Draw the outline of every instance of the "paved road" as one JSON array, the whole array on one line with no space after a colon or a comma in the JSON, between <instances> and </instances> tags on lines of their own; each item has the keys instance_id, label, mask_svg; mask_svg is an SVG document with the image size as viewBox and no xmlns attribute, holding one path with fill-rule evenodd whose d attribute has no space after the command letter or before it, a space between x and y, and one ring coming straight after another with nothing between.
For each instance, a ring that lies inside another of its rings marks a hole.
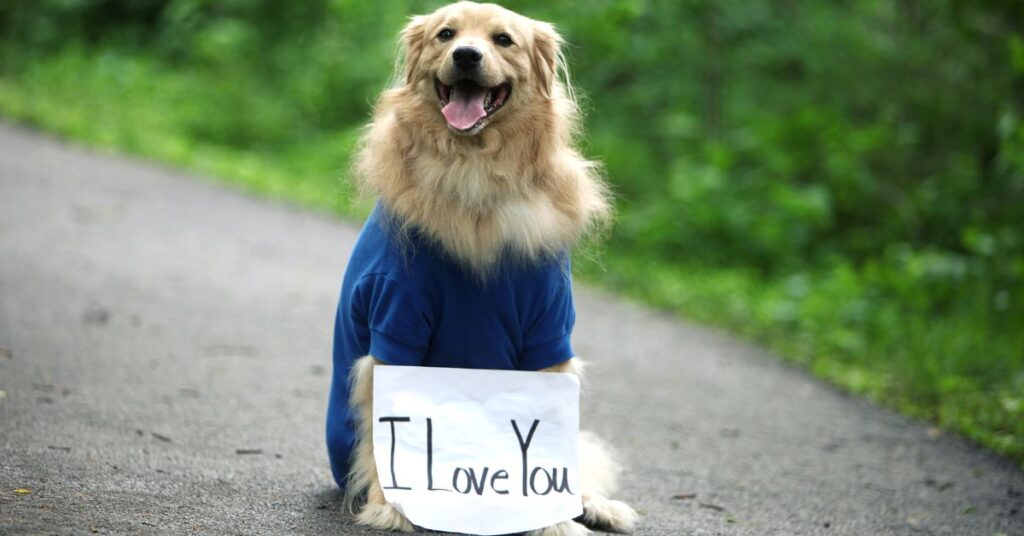
<instances>
[{"instance_id":1,"label":"paved road","mask_svg":"<svg viewBox=\"0 0 1024 536\"><path fill-rule=\"evenodd\" d=\"M322 438L333 309L341 273L357 230L351 225L236 193L206 182L123 158L95 155L19 129L0 127L0 533L362 534L341 511L329 474ZM593 361L583 421L613 441L628 468L620 495L644 514L638 534L945 534L1024 535L1024 475L1010 463L959 440L837 392L748 345L589 289L578 289L577 351Z\"/></svg>"}]
</instances>

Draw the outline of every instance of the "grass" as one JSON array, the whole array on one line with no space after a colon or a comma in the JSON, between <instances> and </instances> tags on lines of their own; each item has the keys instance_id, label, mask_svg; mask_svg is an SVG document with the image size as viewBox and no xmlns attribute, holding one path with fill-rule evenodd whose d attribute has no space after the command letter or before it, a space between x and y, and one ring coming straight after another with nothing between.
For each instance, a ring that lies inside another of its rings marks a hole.
<instances>
[{"instance_id":1,"label":"grass","mask_svg":"<svg viewBox=\"0 0 1024 536\"><path fill-rule=\"evenodd\" d=\"M322 211L351 215L359 214L358 201L345 177L349 152L358 134L358 128L337 132L315 133L289 145L263 146L256 144L247 149L204 141L202 133L217 129L217 111L204 103L214 81L201 72L169 72L144 56L114 52L90 54L76 48L32 65L15 79L0 76L0 112L8 118L38 127L93 148L129 153L187 169L223 182L239 186L250 192L287 200ZM243 105L253 108L276 108L279 103L256 99Z\"/></svg>"},{"instance_id":2,"label":"grass","mask_svg":"<svg viewBox=\"0 0 1024 536\"><path fill-rule=\"evenodd\" d=\"M666 263L646 251L631 251L613 239L604 246L600 263L585 259L575 265L581 278L695 320L725 329L762 344L822 378L855 393L961 433L1024 464L1024 331L983 302L959 304L946 314L916 306L909 285L928 284L936 263L923 256L897 253L885 263L856 267L837 262L832 268L767 280L753 271ZM346 180L345 168L359 129L289 131L289 109L277 96L251 86L239 91L208 72L183 68L168 69L143 54L121 51L87 51L71 48L27 63L17 74L0 74L0 114L93 147L137 155L183 168L251 192L352 219L362 218L369 209ZM969 278L954 282L962 289L974 284ZM941 292L944 278L935 284L935 292Z\"/></svg>"}]
</instances>

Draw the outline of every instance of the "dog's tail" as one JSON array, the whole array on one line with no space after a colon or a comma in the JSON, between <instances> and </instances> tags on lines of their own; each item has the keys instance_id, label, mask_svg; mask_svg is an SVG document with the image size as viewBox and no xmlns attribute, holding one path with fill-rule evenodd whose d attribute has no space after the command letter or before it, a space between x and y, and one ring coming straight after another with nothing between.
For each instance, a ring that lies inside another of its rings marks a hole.
<instances>
[{"instance_id":1,"label":"dog's tail","mask_svg":"<svg viewBox=\"0 0 1024 536\"><path fill-rule=\"evenodd\" d=\"M584 493L591 493L607 497L616 491L618 475L621 471L621 467L616 460L614 452L609 445L589 431L581 431L579 437L579 459L581 486Z\"/></svg>"}]
</instances>

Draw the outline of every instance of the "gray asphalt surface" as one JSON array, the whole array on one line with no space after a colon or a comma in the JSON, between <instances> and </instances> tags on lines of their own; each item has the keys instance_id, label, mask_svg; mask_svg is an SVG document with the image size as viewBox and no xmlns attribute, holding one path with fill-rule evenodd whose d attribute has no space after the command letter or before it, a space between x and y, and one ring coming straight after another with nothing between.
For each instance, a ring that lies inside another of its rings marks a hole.
<instances>
[{"instance_id":1,"label":"gray asphalt surface","mask_svg":"<svg viewBox=\"0 0 1024 536\"><path fill-rule=\"evenodd\" d=\"M332 486L322 438L328 381L331 330L337 290L356 227L235 192L204 181L124 158L96 155L17 128L0 125L0 533L363 534L339 508L339 495ZM619 496L643 513L638 534L875 534L1024 535L1024 474L1009 462L965 442L833 390L759 350L720 334L586 288L577 288L576 350L592 362L583 413L584 427L598 431L616 446L626 468Z\"/></svg>"}]
</instances>

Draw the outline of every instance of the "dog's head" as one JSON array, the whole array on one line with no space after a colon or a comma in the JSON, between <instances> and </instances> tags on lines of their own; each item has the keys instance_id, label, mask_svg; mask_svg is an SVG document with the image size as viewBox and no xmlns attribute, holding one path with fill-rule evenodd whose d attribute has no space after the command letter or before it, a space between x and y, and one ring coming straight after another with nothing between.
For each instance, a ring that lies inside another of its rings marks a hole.
<instances>
[{"instance_id":1,"label":"dog's head","mask_svg":"<svg viewBox=\"0 0 1024 536\"><path fill-rule=\"evenodd\" d=\"M429 15L414 17L401 34L405 50L404 82L427 102L436 105L436 120L447 124L448 129L455 134L469 136L478 134L489 125L524 117L524 112L533 109L553 96L561 62L560 49L561 39L551 25L524 17L494 4L479 4L471 2L459 2L441 8Z\"/></svg>"}]
</instances>

